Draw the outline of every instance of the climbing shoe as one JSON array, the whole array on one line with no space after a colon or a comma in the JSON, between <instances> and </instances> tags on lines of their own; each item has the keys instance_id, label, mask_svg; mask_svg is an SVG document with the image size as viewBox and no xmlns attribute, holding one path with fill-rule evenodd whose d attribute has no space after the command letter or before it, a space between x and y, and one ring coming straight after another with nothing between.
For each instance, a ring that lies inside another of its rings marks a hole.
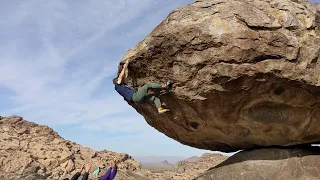
<instances>
[{"instance_id":1,"label":"climbing shoe","mask_svg":"<svg viewBox=\"0 0 320 180\"><path fill-rule=\"evenodd\" d=\"M170 110L169 109L159 108L158 111L159 114L166 113L164 112L169 112Z\"/></svg>"}]
</instances>

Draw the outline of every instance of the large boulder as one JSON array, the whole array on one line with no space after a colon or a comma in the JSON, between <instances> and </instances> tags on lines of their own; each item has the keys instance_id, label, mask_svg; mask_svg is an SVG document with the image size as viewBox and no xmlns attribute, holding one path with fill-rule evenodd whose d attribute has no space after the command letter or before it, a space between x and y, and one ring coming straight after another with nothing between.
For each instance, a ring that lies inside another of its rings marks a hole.
<instances>
[{"instance_id":1,"label":"large boulder","mask_svg":"<svg viewBox=\"0 0 320 180\"><path fill-rule=\"evenodd\" d=\"M320 142L320 70L320 10L319 5L303 0L199 0L193 3L175 10L141 42L127 52L121 61L130 59L129 72L129 79L135 88L149 81L165 81L168 77L175 81L173 92L161 96L162 101L166 103L171 112L160 116L153 105L144 104L140 105L132 105L146 120L153 127L170 137L184 144L202 149L217 150L227 152L256 147L276 145L287 146Z\"/></svg>"},{"instance_id":2,"label":"large boulder","mask_svg":"<svg viewBox=\"0 0 320 180\"><path fill-rule=\"evenodd\" d=\"M226 180L224 179L233 180L243 179L246 180L282 180L286 179L305 180L318 180L320 176L320 148L317 147L307 148L280 149L276 148L266 149L260 149L240 152L213 168L197 178L195 180Z\"/></svg>"}]
</instances>

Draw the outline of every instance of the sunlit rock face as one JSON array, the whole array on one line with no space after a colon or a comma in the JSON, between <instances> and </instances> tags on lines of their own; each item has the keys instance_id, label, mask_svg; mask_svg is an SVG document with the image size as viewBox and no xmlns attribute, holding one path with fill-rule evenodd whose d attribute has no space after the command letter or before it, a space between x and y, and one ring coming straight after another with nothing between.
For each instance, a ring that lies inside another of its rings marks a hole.
<instances>
[{"instance_id":1,"label":"sunlit rock face","mask_svg":"<svg viewBox=\"0 0 320 180\"><path fill-rule=\"evenodd\" d=\"M197 148L229 152L238 150L272 145L287 146L320 142L320 57L320 6L305 0L199 0L193 3L175 10L141 42L127 52L122 60L130 59L129 76L135 86L139 86L148 81L159 81L163 82L168 78L174 79L175 83L172 92L161 96L162 101L166 103L171 112L159 115L153 105L146 104L138 105L132 104L151 126L170 137L184 144Z\"/></svg>"},{"instance_id":2,"label":"sunlit rock face","mask_svg":"<svg viewBox=\"0 0 320 180\"><path fill-rule=\"evenodd\" d=\"M100 151L96 151L67 140L66 140L59 136L57 132L47 126L40 125L26 120L19 116L1 117L0 115L0 179L3 180L26 180L61 179L67 178L71 179L72 175L79 171L84 164L90 164L93 170L114 160L119 162L118 166L120 172L118 176L120 180L124 179L128 180L131 179L124 176L134 174L136 171L141 172L141 165L130 156L128 154L112 152L106 150Z\"/></svg>"}]
</instances>

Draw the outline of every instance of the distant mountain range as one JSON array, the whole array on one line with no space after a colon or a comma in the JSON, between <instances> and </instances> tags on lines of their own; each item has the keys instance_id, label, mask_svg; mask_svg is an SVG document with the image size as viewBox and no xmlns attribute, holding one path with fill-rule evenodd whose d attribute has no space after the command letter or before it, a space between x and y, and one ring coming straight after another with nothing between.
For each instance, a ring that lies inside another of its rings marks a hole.
<instances>
[{"instance_id":1,"label":"distant mountain range","mask_svg":"<svg viewBox=\"0 0 320 180\"><path fill-rule=\"evenodd\" d=\"M138 161L143 165L157 164L162 162L166 161L171 164L173 165L180 161L187 159L188 157L171 156L133 156L134 159Z\"/></svg>"},{"instance_id":2,"label":"distant mountain range","mask_svg":"<svg viewBox=\"0 0 320 180\"><path fill-rule=\"evenodd\" d=\"M166 160L164 161L163 161L157 164L165 166L169 166L173 167L174 165L170 163Z\"/></svg>"},{"instance_id":3,"label":"distant mountain range","mask_svg":"<svg viewBox=\"0 0 320 180\"><path fill-rule=\"evenodd\" d=\"M194 162L199 160L201 158L197 156L193 156L191 157L190 157L184 160L185 161L190 162Z\"/></svg>"},{"instance_id":4,"label":"distant mountain range","mask_svg":"<svg viewBox=\"0 0 320 180\"><path fill-rule=\"evenodd\" d=\"M174 165L170 163L166 160L158 163L148 164L142 164L142 167L150 170L173 170L175 166L176 165Z\"/></svg>"}]
</instances>

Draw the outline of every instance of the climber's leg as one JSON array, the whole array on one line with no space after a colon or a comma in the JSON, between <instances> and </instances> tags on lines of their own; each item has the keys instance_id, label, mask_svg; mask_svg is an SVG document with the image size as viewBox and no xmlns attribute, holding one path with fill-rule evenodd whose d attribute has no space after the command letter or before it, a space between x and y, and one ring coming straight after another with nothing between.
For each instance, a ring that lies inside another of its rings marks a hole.
<instances>
[{"instance_id":1,"label":"climber's leg","mask_svg":"<svg viewBox=\"0 0 320 180\"><path fill-rule=\"evenodd\" d=\"M170 110L162 107L162 104L159 98L151 94L150 94L146 96L145 95L144 101L149 102L150 102L154 103L158 110L158 112L159 114L167 112L171 111Z\"/></svg>"},{"instance_id":2,"label":"climber's leg","mask_svg":"<svg viewBox=\"0 0 320 180\"><path fill-rule=\"evenodd\" d=\"M133 94L132 99L134 102L139 103L143 101L148 94L148 90L151 89L158 89L162 88L162 85L159 83L147 83L141 87L137 92Z\"/></svg>"},{"instance_id":3,"label":"climber's leg","mask_svg":"<svg viewBox=\"0 0 320 180\"><path fill-rule=\"evenodd\" d=\"M139 103L143 101L148 94L148 90L151 89L170 89L172 86L173 82L170 80L168 80L165 85L161 85L160 83L147 83L140 88L139 89L135 94L134 92L132 99L135 103Z\"/></svg>"},{"instance_id":4,"label":"climber's leg","mask_svg":"<svg viewBox=\"0 0 320 180\"><path fill-rule=\"evenodd\" d=\"M161 108L161 102L159 98L154 96L155 95L150 94L146 96L144 100L145 102L149 102L154 103L157 108L157 109Z\"/></svg>"}]
</instances>

